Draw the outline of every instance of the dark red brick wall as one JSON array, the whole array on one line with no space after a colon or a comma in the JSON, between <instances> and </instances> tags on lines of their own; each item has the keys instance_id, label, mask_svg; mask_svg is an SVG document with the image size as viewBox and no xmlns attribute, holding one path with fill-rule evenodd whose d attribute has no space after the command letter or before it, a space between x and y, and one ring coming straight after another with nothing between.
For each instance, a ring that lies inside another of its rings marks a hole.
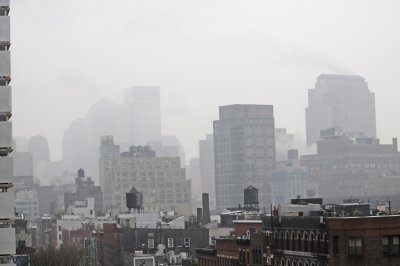
<instances>
[{"instance_id":1,"label":"dark red brick wall","mask_svg":"<svg viewBox=\"0 0 400 266\"><path fill-rule=\"evenodd\" d=\"M329 236L330 265L335 266L344 266L348 265L355 266L375 266L379 265L386 266L391 266L400 265L400 255L392 256L383 255L382 242L382 236L400 236L400 216L378 216L376 217L335 218L327 219L327 224ZM348 239L352 237L357 237L362 238L363 243L362 250L362 256L356 257L352 257L348 255ZM333 236L339 236L339 256L333 254Z\"/></svg>"}]
</instances>

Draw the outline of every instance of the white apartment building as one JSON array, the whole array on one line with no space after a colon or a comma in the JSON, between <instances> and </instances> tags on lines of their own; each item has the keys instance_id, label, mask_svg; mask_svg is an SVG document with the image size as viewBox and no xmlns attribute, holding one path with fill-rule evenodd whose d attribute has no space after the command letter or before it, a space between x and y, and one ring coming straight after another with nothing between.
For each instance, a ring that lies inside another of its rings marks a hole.
<instances>
[{"instance_id":1,"label":"white apartment building","mask_svg":"<svg viewBox=\"0 0 400 266\"><path fill-rule=\"evenodd\" d=\"M23 215L24 219L28 221L33 222L37 220L40 216L39 217L38 195L36 190L21 190L16 193L16 211L18 215Z\"/></svg>"},{"instance_id":2,"label":"white apartment building","mask_svg":"<svg viewBox=\"0 0 400 266\"><path fill-rule=\"evenodd\" d=\"M12 265L12 257L16 251L15 228L13 228L15 217L15 198L13 189L13 158L9 157L12 150L12 122L8 120L11 118L12 110L11 85L9 86L11 79L11 57L9 49L10 45L10 19L9 15L10 5L10 0L0 0L0 265Z\"/></svg>"},{"instance_id":3,"label":"white apartment building","mask_svg":"<svg viewBox=\"0 0 400 266\"><path fill-rule=\"evenodd\" d=\"M143 196L143 209L145 212L174 211L181 215L187 216L191 216L191 181L186 179L186 175L185 168L181 168L180 163L180 158L162 157L157 157L154 151L150 150L150 147L132 146L128 152L119 153L119 146L115 145L111 136L101 137L100 158L100 180L102 180L104 207L106 213L112 212L114 214L128 211L126 204L126 195L134 186Z\"/></svg>"}]
</instances>

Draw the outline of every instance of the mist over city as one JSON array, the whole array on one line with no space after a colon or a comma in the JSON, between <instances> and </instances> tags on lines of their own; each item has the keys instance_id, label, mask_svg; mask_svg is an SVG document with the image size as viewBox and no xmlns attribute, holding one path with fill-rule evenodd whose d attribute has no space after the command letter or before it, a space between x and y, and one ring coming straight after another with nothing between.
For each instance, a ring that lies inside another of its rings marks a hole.
<instances>
[{"instance_id":1,"label":"mist over city","mask_svg":"<svg viewBox=\"0 0 400 266\"><path fill-rule=\"evenodd\" d=\"M400 27L400 2L396 1L235 1L194 1L172 0L165 1L43 0L0 0L0 265L34 266L39 265L120 266L191 265L206 266L233 265L274 265L287 266L400 265L400 155L398 144L400 127L395 115L399 113Z\"/></svg>"}]
</instances>

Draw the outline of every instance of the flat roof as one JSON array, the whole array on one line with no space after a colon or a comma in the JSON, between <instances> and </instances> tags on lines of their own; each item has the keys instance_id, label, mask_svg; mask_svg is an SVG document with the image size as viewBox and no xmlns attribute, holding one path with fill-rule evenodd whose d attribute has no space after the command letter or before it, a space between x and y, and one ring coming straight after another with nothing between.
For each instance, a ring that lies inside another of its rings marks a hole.
<instances>
[{"instance_id":1,"label":"flat roof","mask_svg":"<svg viewBox=\"0 0 400 266\"><path fill-rule=\"evenodd\" d=\"M260 223L261 225L262 221L260 220L234 220L233 223Z\"/></svg>"}]
</instances>

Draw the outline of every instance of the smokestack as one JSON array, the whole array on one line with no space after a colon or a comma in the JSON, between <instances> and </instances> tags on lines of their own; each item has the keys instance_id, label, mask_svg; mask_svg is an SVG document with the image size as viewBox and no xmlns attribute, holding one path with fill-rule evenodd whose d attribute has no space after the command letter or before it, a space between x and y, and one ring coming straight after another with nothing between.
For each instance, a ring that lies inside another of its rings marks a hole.
<instances>
[{"instance_id":1,"label":"smokestack","mask_svg":"<svg viewBox=\"0 0 400 266\"><path fill-rule=\"evenodd\" d=\"M197 208L197 222L200 224L204 223L203 222L203 213L202 208Z\"/></svg>"},{"instance_id":2,"label":"smokestack","mask_svg":"<svg viewBox=\"0 0 400 266\"><path fill-rule=\"evenodd\" d=\"M398 143L397 138L392 138L392 142L393 150L394 152L398 152Z\"/></svg>"},{"instance_id":3,"label":"smokestack","mask_svg":"<svg viewBox=\"0 0 400 266\"><path fill-rule=\"evenodd\" d=\"M202 194L202 198L203 216L203 224L206 224L210 222L210 218L209 201L209 195L208 193L204 193Z\"/></svg>"}]
</instances>

